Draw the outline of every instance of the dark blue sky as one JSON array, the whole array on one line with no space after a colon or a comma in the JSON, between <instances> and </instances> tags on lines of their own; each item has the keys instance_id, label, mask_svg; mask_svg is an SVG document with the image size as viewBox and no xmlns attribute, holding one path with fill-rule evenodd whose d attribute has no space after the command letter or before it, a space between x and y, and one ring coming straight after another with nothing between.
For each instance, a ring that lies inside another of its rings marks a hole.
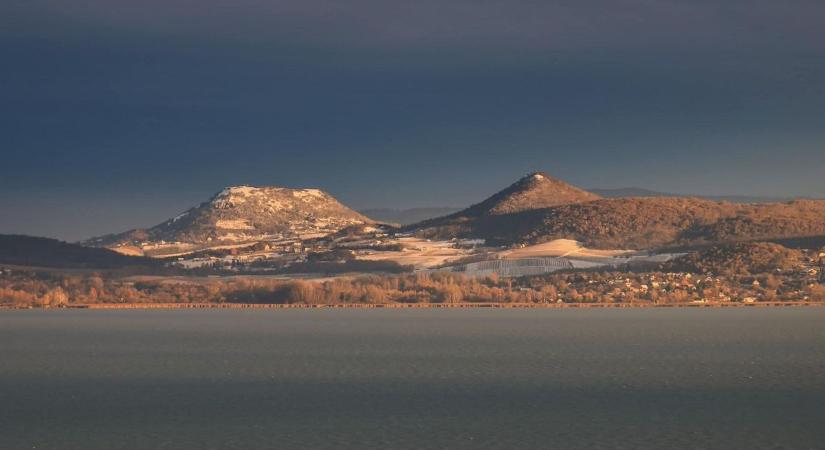
<instances>
[{"instance_id":1,"label":"dark blue sky","mask_svg":"<svg viewBox=\"0 0 825 450\"><path fill-rule=\"evenodd\" d=\"M324 188L353 207L461 206L479 200L532 170L543 170L583 187L639 187L683 193L825 196L825 1L742 1L578 0L551 2L508 0L469 1L315 0L6 0L0 4L0 230L75 239L156 223L202 201L227 184L265 184Z\"/></svg>"}]
</instances>

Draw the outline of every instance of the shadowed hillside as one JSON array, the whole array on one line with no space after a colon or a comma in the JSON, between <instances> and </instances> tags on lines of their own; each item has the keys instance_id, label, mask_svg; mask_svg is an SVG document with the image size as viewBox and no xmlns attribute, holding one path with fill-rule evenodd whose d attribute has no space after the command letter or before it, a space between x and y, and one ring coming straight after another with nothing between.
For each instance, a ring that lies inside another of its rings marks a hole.
<instances>
[{"instance_id":1,"label":"shadowed hillside","mask_svg":"<svg viewBox=\"0 0 825 450\"><path fill-rule=\"evenodd\" d=\"M136 266L162 266L160 262L148 258L127 256L105 249L91 248L47 238L35 237L20 235L0 235L0 264L6 264L26 266L65 268L80 268L111 269Z\"/></svg>"}]
</instances>

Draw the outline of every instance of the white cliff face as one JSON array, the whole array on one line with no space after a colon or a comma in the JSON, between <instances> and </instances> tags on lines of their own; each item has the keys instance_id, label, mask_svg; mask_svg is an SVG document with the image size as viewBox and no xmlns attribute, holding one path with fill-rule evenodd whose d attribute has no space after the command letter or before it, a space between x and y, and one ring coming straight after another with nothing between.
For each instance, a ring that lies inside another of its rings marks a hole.
<instances>
[{"instance_id":1,"label":"white cliff face","mask_svg":"<svg viewBox=\"0 0 825 450\"><path fill-rule=\"evenodd\" d=\"M299 208L305 205L326 207L330 203L338 203L333 197L317 189L293 189L274 187L235 186L226 188L216 195L210 203L216 208L223 209L238 207L247 204L253 204L264 207L269 210L289 210Z\"/></svg>"},{"instance_id":2,"label":"white cliff face","mask_svg":"<svg viewBox=\"0 0 825 450\"><path fill-rule=\"evenodd\" d=\"M249 186L237 186L235 187L228 187L221 191L212 199L211 204L217 208L228 208L238 204L242 204L246 202L248 196L254 196L260 193L261 189Z\"/></svg>"}]
</instances>

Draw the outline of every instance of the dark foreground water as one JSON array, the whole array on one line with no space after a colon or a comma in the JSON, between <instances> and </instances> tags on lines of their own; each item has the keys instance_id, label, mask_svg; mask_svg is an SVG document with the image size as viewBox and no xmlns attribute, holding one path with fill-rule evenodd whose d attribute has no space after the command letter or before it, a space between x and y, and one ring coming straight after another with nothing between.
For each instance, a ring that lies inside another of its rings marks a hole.
<instances>
[{"instance_id":1,"label":"dark foreground water","mask_svg":"<svg viewBox=\"0 0 825 450\"><path fill-rule=\"evenodd\" d=\"M325 448L330 449L411 448L742 448L825 448L825 308L773 309L559 310L344 310L0 311L0 449L31 448L117 449L122 448Z\"/></svg>"}]
</instances>

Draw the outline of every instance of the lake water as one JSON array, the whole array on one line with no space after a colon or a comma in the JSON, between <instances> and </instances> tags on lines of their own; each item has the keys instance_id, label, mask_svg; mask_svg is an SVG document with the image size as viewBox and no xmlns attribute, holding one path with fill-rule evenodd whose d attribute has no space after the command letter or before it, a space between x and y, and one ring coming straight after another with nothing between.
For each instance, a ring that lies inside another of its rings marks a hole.
<instances>
[{"instance_id":1,"label":"lake water","mask_svg":"<svg viewBox=\"0 0 825 450\"><path fill-rule=\"evenodd\" d=\"M656 448L825 448L825 308L739 308L731 309L485 310L342 310L0 311L0 449L260 448L330 449L439 448Z\"/></svg>"}]
</instances>

